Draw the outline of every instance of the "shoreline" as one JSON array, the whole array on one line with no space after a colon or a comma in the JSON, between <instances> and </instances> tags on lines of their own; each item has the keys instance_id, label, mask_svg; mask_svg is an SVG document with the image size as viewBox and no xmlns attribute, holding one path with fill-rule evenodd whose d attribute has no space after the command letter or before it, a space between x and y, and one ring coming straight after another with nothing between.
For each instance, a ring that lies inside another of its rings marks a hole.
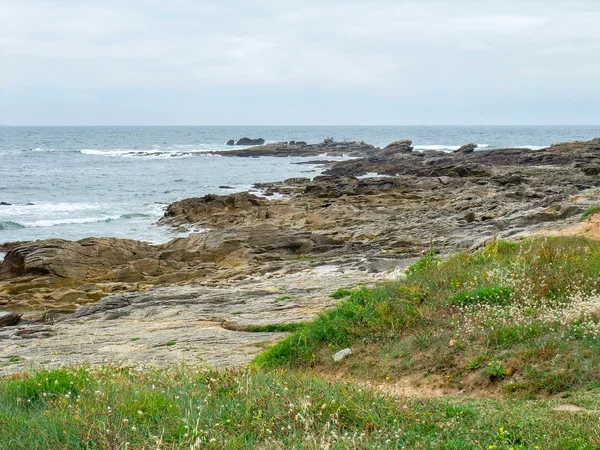
<instances>
[{"instance_id":1,"label":"shoreline","mask_svg":"<svg viewBox=\"0 0 600 450\"><path fill-rule=\"evenodd\" d=\"M491 238L511 239L578 224L581 212L600 203L600 140L557 144L542 150L507 149L478 152L468 146L457 152L413 151L410 141L399 141L355 159L336 162L314 179L294 178L278 182L254 184L253 188L265 190L266 199L247 192L191 198L170 204L160 222L165 226L189 226L208 230L159 245L117 238L90 238L79 241L55 239L13 244L0 266L0 305L3 311L30 310L17 325L0 328L0 341L10 343L0 354L0 362L15 354L24 356L19 362L5 365L0 370L10 372L25 369L30 364L45 366L51 363L43 354L54 348L78 358L123 358L119 345L129 348L141 358L172 361L172 351L157 342L187 325L193 325L186 341L196 343L177 356L187 360L217 360L223 365L235 365L261 350L250 342L270 342L270 334L259 333L261 341L241 330L245 326L277 322L278 315L292 323L309 319L332 304L329 294L338 288L384 280L387 274L400 273L403 267L432 246L443 253L480 248ZM289 304L277 299L290 296L297 283L303 284L313 300L309 307L300 296ZM144 329L156 331L144 344L126 344ZM104 341L105 353L94 342L102 335L122 337L120 342ZM227 364L228 348L241 352ZM249 313L246 325L227 325L243 319ZM215 289L230 295L210 297ZM92 341L86 333L91 329L97 330ZM261 295L269 297L266 304L257 300ZM334 267L330 273L322 273L326 267Z\"/></svg>"}]
</instances>

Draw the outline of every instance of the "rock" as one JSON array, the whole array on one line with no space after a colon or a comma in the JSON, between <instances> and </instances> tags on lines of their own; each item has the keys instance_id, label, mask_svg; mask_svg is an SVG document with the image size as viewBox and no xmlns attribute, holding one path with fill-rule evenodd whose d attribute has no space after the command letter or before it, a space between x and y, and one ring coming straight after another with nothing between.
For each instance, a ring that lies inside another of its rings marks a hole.
<instances>
[{"instance_id":1,"label":"rock","mask_svg":"<svg viewBox=\"0 0 600 450\"><path fill-rule=\"evenodd\" d=\"M294 140L290 141L289 140L288 145L296 145L296 141L292 141Z\"/></svg>"},{"instance_id":2,"label":"rock","mask_svg":"<svg viewBox=\"0 0 600 450\"><path fill-rule=\"evenodd\" d=\"M352 352L351 348L346 348L337 352L333 355L333 360L334 362L338 362L342 360L348 356L352 354Z\"/></svg>"},{"instance_id":3,"label":"rock","mask_svg":"<svg viewBox=\"0 0 600 450\"><path fill-rule=\"evenodd\" d=\"M232 139L230 140L228 140L226 144L226 145L230 146L234 146L235 145L235 141Z\"/></svg>"},{"instance_id":4,"label":"rock","mask_svg":"<svg viewBox=\"0 0 600 450\"><path fill-rule=\"evenodd\" d=\"M209 194L203 197L190 198L172 203L168 206L160 223L167 223L171 225L190 224L197 223L206 218L218 212L224 212L234 210L248 210L253 208L257 208L263 205L265 201L258 196L244 192L241 192L233 194L220 196L222 195Z\"/></svg>"},{"instance_id":5,"label":"rock","mask_svg":"<svg viewBox=\"0 0 600 450\"><path fill-rule=\"evenodd\" d=\"M413 152L412 141L407 139L395 141L386 146L380 153L384 156L392 156L399 153L408 153Z\"/></svg>"},{"instance_id":6,"label":"rock","mask_svg":"<svg viewBox=\"0 0 600 450\"><path fill-rule=\"evenodd\" d=\"M9 250L0 268L0 280L29 275L49 275L68 279L87 280L104 276L112 267L151 255L154 251L150 244L132 240L112 238L89 238L78 241L70 241L59 239L53 239L24 243L14 247Z\"/></svg>"},{"instance_id":7,"label":"rock","mask_svg":"<svg viewBox=\"0 0 600 450\"><path fill-rule=\"evenodd\" d=\"M222 185L218 187L221 189L234 189L233 187L226 185Z\"/></svg>"},{"instance_id":8,"label":"rock","mask_svg":"<svg viewBox=\"0 0 600 450\"><path fill-rule=\"evenodd\" d=\"M68 288L63 288L65 289L60 289L52 293L50 296L56 304L72 303L76 303L81 299L88 299L87 293L82 291L77 290Z\"/></svg>"},{"instance_id":9,"label":"rock","mask_svg":"<svg viewBox=\"0 0 600 450\"><path fill-rule=\"evenodd\" d=\"M0 206L9 206L12 204L10 203L4 202L0 202Z\"/></svg>"},{"instance_id":10,"label":"rock","mask_svg":"<svg viewBox=\"0 0 600 450\"><path fill-rule=\"evenodd\" d=\"M21 321L22 314L19 314L11 312L0 312L0 328L7 326L13 326L19 323L20 319Z\"/></svg>"},{"instance_id":11,"label":"rock","mask_svg":"<svg viewBox=\"0 0 600 450\"><path fill-rule=\"evenodd\" d=\"M582 168L582 172L586 175L591 176L596 176L600 174L600 166L592 166L590 167L586 167Z\"/></svg>"},{"instance_id":12,"label":"rock","mask_svg":"<svg viewBox=\"0 0 600 450\"><path fill-rule=\"evenodd\" d=\"M568 153L575 152L579 153L584 152L596 152L600 151L600 138L596 138L589 141L578 141L559 143L554 144L549 147L547 151L554 153Z\"/></svg>"},{"instance_id":13,"label":"rock","mask_svg":"<svg viewBox=\"0 0 600 450\"><path fill-rule=\"evenodd\" d=\"M479 145L475 144L471 143L472 144L467 144L462 146L458 149L454 151L454 153L467 154L473 153L478 146Z\"/></svg>"},{"instance_id":14,"label":"rock","mask_svg":"<svg viewBox=\"0 0 600 450\"><path fill-rule=\"evenodd\" d=\"M287 142L281 143L273 143L261 145L244 149L228 151L216 151L210 153L230 157L249 157L272 156L277 157L300 156L318 156L324 154L332 156L366 156L376 154L379 150L378 148L361 141L348 141L338 142L334 141L323 143L309 145L303 141L295 141L295 145Z\"/></svg>"},{"instance_id":15,"label":"rock","mask_svg":"<svg viewBox=\"0 0 600 450\"><path fill-rule=\"evenodd\" d=\"M242 145L246 146L257 145L263 145L265 142L265 140L261 138L255 139L244 137L235 142L235 145Z\"/></svg>"},{"instance_id":16,"label":"rock","mask_svg":"<svg viewBox=\"0 0 600 450\"><path fill-rule=\"evenodd\" d=\"M475 221L476 217L474 213L472 212L468 212L464 217L467 223L471 223Z\"/></svg>"}]
</instances>

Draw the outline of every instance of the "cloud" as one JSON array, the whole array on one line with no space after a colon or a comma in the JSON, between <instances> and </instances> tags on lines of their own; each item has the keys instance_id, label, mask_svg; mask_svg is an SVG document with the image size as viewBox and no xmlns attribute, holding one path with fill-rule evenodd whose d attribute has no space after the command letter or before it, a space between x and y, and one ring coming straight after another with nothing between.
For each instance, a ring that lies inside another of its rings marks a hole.
<instances>
[{"instance_id":1,"label":"cloud","mask_svg":"<svg viewBox=\"0 0 600 450\"><path fill-rule=\"evenodd\" d=\"M106 109L109 100L121 110L93 120L141 123L151 115L158 122L213 123L215 116L227 121L227 108L240 107L243 113L231 115L247 123L274 123L283 119L276 110L253 114L252 105L238 100L262 94L262 101L276 105L278 100L312 104L316 110L328 110L328 123L336 123L349 112L331 106L345 98L352 95L356 105L352 123L430 122L432 117L445 122L472 123L480 117L477 108L503 106L493 119L510 123L510 105L504 105L507 97L514 101L513 108L533 111L527 121L536 124L535 112L548 104L539 100L552 96L558 103L551 120L599 123L599 118L580 105L600 99L598 54L600 49L600 12L596 1L508 0L503 2L462 0L398 1L380 0L314 1L197 1L191 0L151 1L3 0L0 12L0 95L5 105L0 111L0 122L21 123L65 121L87 123L80 109L83 102ZM296 114L291 110L285 118L293 123L310 123L314 116L303 105ZM193 108L188 102L204 102L213 111L198 112L193 121L184 115ZM144 114L122 106L127 102L137 102L146 95ZM54 110L45 114L35 109L32 92L40 105ZM569 111L569 102L577 105L577 111ZM447 115L454 109L461 117ZM167 114L165 107L176 109Z\"/></svg>"}]
</instances>

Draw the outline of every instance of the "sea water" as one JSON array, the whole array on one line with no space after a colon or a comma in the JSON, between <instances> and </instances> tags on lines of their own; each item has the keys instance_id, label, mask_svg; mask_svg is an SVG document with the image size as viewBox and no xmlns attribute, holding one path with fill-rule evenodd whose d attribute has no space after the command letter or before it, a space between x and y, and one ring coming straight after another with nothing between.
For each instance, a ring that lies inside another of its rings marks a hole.
<instances>
[{"instance_id":1,"label":"sea water","mask_svg":"<svg viewBox=\"0 0 600 450\"><path fill-rule=\"evenodd\" d=\"M212 193L225 194L249 189L254 183L280 180L300 176L313 177L320 173L316 165L296 164L308 158L290 157L230 158L208 154L212 150L231 150L224 142L244 137L263 138L268 142L300 140L316 144L328 136L338 140L360 140L382 147L395 140L406 138L411 139L416 150L432 149L450 151L466 143L478 143L482 150L510 147L541 148L560 141L585 140L600 136L600 126L530 127L495 127L367 126L218 127L0 127L0 201L10 205L0 205L0 243L5 242L52 238L79 239L91 236L112 236L142 240L155 243L164 242L178 235L170 229L156 225L166 206L175 200Z\"/></svg>"}]
</instances>

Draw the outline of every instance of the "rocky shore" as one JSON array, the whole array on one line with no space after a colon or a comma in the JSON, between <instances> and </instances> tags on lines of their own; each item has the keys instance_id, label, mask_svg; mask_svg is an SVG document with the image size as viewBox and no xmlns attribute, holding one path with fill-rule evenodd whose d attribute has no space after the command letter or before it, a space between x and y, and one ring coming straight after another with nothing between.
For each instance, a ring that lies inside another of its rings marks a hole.
<instances>
[{"instance_id":1,"label":"rocky shore","mask_svg":"<svg viewBox=\"0 0 600 450\"><path fill-rule=\"evenodd\" d=\"M282 143L216 153L232 157L344 155L356 158L330 164L328 170L313 179L297 178L254 186L261 194L242 192L224 196L210 195L171 203L159 225L196 227L208 230L158 245L116 238L90 238L75 242L57 239L4 244L0 250L7 253L0 265L0 307L21 316L0 322L0 371L9 372L35 365L49 366L83 360L98 362L106 359L162 362L180 360L226 366L242 364L281 334L247 332L248 326L309 320L334 301L328 295L335 289L392 277L431 246L443 253L480 247L492 237L511 238L538 233L551 234L578 223L581 212L600 203L600 138L585 142L559 143L543 150L513 149L481 151L468 144L456 152L414 151L409 140L396 141L382 149L360 142Z\"/></svg>"}]
</instances>

